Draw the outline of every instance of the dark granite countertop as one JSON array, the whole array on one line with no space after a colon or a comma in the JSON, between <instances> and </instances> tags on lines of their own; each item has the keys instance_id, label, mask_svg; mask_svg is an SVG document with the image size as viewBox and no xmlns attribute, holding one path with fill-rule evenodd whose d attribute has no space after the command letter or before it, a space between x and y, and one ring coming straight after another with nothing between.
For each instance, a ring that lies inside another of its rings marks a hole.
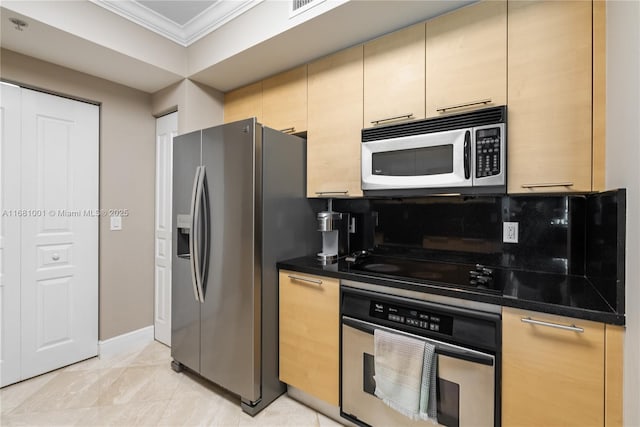
<instances>
[{"instance_id":1,"label":"dark granite countertop","mask_svg":"<svg viewBox=\"0 0 640 427\"><path fill-rule=\"evenodd\" d=\"M341 259L336 263L322 266L313 255L280 262L276 264L278 268L304 273L363 282L464 299L583 319L624 326L625 318L624 313L617 313L586 277L512 270L502 271L504 287L501 293L487 293L471 288L467 289L424 280L399 278L382 274L372 274L350 269L349 264Z\"/></svg>"}]
</instances>

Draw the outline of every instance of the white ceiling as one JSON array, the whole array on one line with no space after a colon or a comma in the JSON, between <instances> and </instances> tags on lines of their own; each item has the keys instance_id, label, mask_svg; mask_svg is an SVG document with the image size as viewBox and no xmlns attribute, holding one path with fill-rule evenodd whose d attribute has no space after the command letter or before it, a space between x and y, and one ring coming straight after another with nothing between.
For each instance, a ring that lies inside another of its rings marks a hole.
<instances>
[{"instance_id":1,"label":"white ceiling","mask_svg":"<svg viewBox=\"0 0 640 427\"><path fill-rule=\"evenodd\" d=\"M210 33L264 0L139 0L90 0L91 2L161 35L185 47Z\"/></svg>"},{"instance_id":2,"label":"white ceiling","mask_svg":"<svg viewBox=\"0 0 640 427\"><path fill-rule=\"evenodd\" d=\"M287 0L141 1L101 0L68 1L60 0L0 0L0 47L7 49L151 93L155 92L185 78L190 78L224 92L406 26L463 6L475 0L323 0L314 8L292 18ZM13 17L21 18L29 24L23 31L16 30L8 20ZM173 37L166 29L167 25L174 29ZM175 42L177 27L181 41ZM165 27L160 28L158 22L164 22Z\"/></svg>"},{"instance_id":3,"label":"white ceiling","mask_svg":"<svg viewBox=\"0 0 640 427\"><path fill-rule=\"evenodd\" d=\"M179 25L184 25L186 24L201 13L210 8L220 1L207 1L203 0L191 1L187 0L175 1L170 0L162 1L152 0L142 1L133 1L152 10Z\"/></svg>"},{"instance_id":4,"label":"white ceiling","mask_svg":"<svg viewBox=\"0 0 640 427\"><path fill-rule=\"evenodd\" d=\"M283 0L267 1L216 31L208 38L200 40L189 47L190 78L219 90L226 91L258 80L385 34L467 5L476 0L350 0L323 12L299 25L293 25L276 34L272 34L247 44L243 50L226 55L222 55L205 68L198 65L192 56L202 57L206 54L213 56L216 52L224 50L244 28L250 28L249 32L259 31L260 26L268 27L277 21L278 17L288 13L286 5ZM270 14L278 6L282 10ZM323 4L319 4L315 9L323 8Z\"/></svg>"},{"instance_id":5,"label":"white ceiling","mask_svg":"<svg viewBox=\"0 0 640 427\"><path fill-rule=\"evenodd\" d=\"M69 32L35 19L28 15L5 9L4 1L0 11L0 47L65 67L151 93L155 92L183 79L187 67L178 69L142 59L139 55L133 55L121 49L106 46L98 41L89 39L85 34L80 35ZM10 18L18 18L29 25L21 31L16 29L14 25L8 24ZM163 39L168 45L172 43Z\"/></svg>"}]
</instances>

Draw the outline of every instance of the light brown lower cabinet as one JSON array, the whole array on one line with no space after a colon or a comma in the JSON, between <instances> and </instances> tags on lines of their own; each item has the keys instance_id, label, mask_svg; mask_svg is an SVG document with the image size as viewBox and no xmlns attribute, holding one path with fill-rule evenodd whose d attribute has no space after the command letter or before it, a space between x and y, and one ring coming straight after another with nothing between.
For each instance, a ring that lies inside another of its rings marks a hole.
<instances>
[{"instance_id":1,"label":"light brown lower cabinet","mask_svg":"<svg viewBox=\"0 0 640 427\"><path fill-rule=\"evenodd\" d=\"M281 270L279 276L279 377L281 381L334 406L338 406L339 386L339 281L335 279Z\"/></svg>"},{"instance_id":2,"label":"light brown lower cabinet","mask_svg":"<svg viewBox=\"0 0 640 427\"><path fill-rule=\"evenodd\" d=\"M621 386L617 379L621 377L621 328L595 322L510 308L503 308L502 426L604 426L621 425L621 417L616 396L620 396ZM605 401L608 411L605 423Z\"/></svg>"}]
</instances>

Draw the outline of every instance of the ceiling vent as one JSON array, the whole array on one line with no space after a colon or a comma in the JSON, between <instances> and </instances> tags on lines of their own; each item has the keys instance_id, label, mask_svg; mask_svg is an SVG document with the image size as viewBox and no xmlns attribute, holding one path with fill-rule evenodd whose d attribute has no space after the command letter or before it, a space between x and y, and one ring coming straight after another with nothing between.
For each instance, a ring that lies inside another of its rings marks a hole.
<instances>
[{"instance_id":1,"label":"ceiling vent","mask_svg":"<svg viewBox=\"0 0 640 427\"><path fill-rule=\"evenodd\" d=\"M291 0L290 5L290 10L289 17L291 18L300 14L310 9L318 4L323 2L325 0Z\"/></svg>"}]
</instances>

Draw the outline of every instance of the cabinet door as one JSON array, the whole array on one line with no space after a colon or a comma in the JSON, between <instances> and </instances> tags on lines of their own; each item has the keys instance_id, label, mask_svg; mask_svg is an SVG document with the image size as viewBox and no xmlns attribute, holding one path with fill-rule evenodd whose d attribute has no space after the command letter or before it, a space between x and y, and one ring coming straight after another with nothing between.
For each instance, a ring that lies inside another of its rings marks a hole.
<instances>
[{"instance_id":1,"label":"cabinet door","mask_svg":"<svg viewBox=\"0 0 640 427\"><path fill-rule=\"evenodd\" d=\"M307 66L306 65L284 72L262 81L263 96L262 100L263 112L263 124L274 129L289 133L295 133L307 130Z\"/></svg>"},{"instance_id":2,"label":"cabinet door","mask_svg":"<svg viewBox=\"0 0 640 427\"><path fill-rule=\"evenodd\" d=\"M363 107L363 46L356 46L339 52L309 64L308 73L308 118L307 151L307 197L362 196L361 183L361 135Z\"/></svg>"},{"instance_id":3,"label":"cabinet door","mask_svg":"<svg viewBox=\"0 0 640 427\"><path fill-rule=\"evenodd\" d=\"M604 325L599 323L508 308L503 308L502 423L507 426L604 426ZM580 327L582 332L558 328L557 325ZM540 321L548 324L525 323Z\"/></svg>"},{"instance_id":4,"label":"cabinet door","mask_svg":"<svg viewBox=\"0 0 640 427\"><path fill-rule=\"evenodd\" d=\"M592 1L547 1L535 2L517 1L508 4L508 192L515 193L573 191L591 191L592 168Z\"/></svg>"},{"instance_id":5,"label":"cabinet door","mask_svg":"<svg viewBox=\"0 0 640 427\"><path fill-rule=\"evenodd\" d=\"M370 127L379 124L393 123L397 120L417 119L424 118L425 98L424 99L425 81L425 24L421 23L381 37L364 45L364 114L363 127Z\"/></svg>"},{"instance_id":6,"label":"cabinet door","mask_svg":"<svg viewBox=\"0 0 640 427\"><path fill-rule=\"evenodd\" d=\"M483 1L428 21L426 25L426 116L431 117L448 113L461 112L486 106L506 104L507 81L506 77L507 33L507 1Z\"/></svg>"},{"instance_id":7,"label":"cabinet door","mask_svg":"<svg viewBox=\"0 0 640 427\"><path fill-rule=\"evenodd\" d=\"M338 406L339 361L339 280L285 271L279 271L279 317L280 321L279 356L279 370L280 380L297 388L334 406Z\"/></svg>"},{"instance_id":8,"label":"cabinet door","mask_svg":"<svg viewBox=\"0 0 640 427\"><path fill-rule=\"evenodd\" d=\"M224 123L227 123L252 117L256 117L259 123L262 121L262 81L225 93L224 98Z\"/></svg>"}]
</instances>

